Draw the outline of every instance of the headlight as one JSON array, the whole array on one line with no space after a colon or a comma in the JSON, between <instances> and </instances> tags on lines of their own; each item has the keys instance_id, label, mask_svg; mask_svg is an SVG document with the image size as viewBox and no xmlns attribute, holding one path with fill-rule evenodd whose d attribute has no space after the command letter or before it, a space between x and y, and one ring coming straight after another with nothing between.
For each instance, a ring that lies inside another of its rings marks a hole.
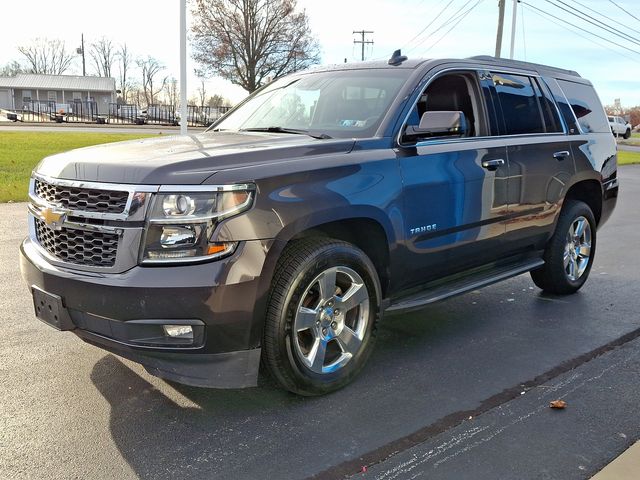
<instances>
[{"instance_id":1,"label":"headlight","mask_svg":"<svg viewBox=\"0 0 640 480\"><path fill-rule=\"evenodd\" d=\"M219 187L214 191L187 191L160 193L154 196L148 221L142 257L142 263L158 263L196 261L217 258L233 253L238 242L215 242L211 237L217 223L223 219L242 213L250 208L253 202L255 186L248 184Z\"/></svg>"}]
</instances>

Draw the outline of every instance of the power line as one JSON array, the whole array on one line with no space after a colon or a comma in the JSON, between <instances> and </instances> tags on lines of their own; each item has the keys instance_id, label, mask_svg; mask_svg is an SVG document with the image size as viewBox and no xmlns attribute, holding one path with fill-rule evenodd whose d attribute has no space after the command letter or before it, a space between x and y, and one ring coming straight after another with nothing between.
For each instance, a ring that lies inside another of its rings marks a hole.
<instances>
[{"instance_id":1,"label":"power line","mask_svg":"<svg viewBox=\"0 0 640 480\"><path fill-rule=\"evenodd\" d=\"M435 34L459 18L459 13L470 4L474 0L468 0L435 30L430 33L418 43L408 50L410 52L416 49L430 38Z\"/></svg>"},{"instance_id":2,"label":"power line","mask_svg":"<svg viewBox=\"0 0 640 480\"><path fill-rule=\"evenodd\" d=\"M462 15L450 29L446 31L444 35L443 35L435 42L428 48L423 52L423 54L427 52L433 48L453 30L471 11L485 0L477 0L475 4L470 7L467 11L465 11Z\"/></svg>"},{"instance_id":3,"label":"power line","mask_svg":"<svg viewBox=\"0 0 640 480\"><path fill-rule=\"evenodd\" d=\"M574 2L582 7L587 9L611 21L636 33L640 34L640 30L637 30L623 23L616 19L614 19L584 4L577 0L573 0Z\"/></svg>"},{"instance_id":4,"label":"power line","mask_svg":"<svg viewBox=\"0 0 640 480\"><path fill-rule=\"evenodd\" d=\"M605 49L622 56L628 59L637 63L640 63L640 60L637 59L623 53L618 50L602 44L583 34L578 31L569 29L571 31L575 34ZM522 0L519 2L524 6L528 7L527 10L528 10L541 18L545 19L545 18L549 21L566 30L567 26L558 22L554 16L546 12L541 11L537 12L535 11L535 7L532 7L528 4ZM573 26L579 30L584 31L579 27ZM540 14L544 12L544 16ZM588 33L592 33L587 31L586 31Z\"/></svg>"},{"instance_id":5,"label":"power line","mask_svg":"<svg viewBox=\"0 0 640 480\"><path fill-rule=\"evenodd\" d=\"M444 8L440 10L440 11L422 30L402 46L401 48L403 48L410 44L412 42L425 32L446 10L451 4L455 0L450 0Z\"/></svg>"},{"instance_id":6,"label":"power line","mask_svg":"<svg viewBox=\"0 0 640 480\"><path fill-rule=\"evenodd\" d=\"M624 49L640 55L640 51L635 50L602 36L588 30L583 29L583 28L563 19L565 23L574 27L580 30L596 37L600 39ZM519 0L521 4L526 5L530 8L539 12L543 13L552 18L558 18L548 12L541 9L533 6L529 4L523 0Z\"/></svg>"},{"instance_id":7,"label":"power line","mask_svg":"<svg viewBox=\"0 0 640 480\"><path fill-rule=\"evenodd\" d=\"M561 0L556 0L561 4L565 5L579 13L579 15L555 3L550 0L544 0L548 3L568 13L573 16L593 25L599 28L624 40L631 41L636 44L640 46L640 40L637 39L631 36L612 27L603 24L601 21L594 18L587 14L584 14L575 8L568 5ZM584 19L583 16L589 17ZM595 20L595 22L590 20L590 19Z\"/></svg>"},{"instance_id":8,"label":"power line","mask_svg":"<svg viewBox=\"0 0 640 480\"><path fill-rule=\"evenodd\" d=\"M611 3L629 15L635 19L640 21L640 18L637 17L612 0L609 0L610 4Z\"/></svg>"}]
</instances>

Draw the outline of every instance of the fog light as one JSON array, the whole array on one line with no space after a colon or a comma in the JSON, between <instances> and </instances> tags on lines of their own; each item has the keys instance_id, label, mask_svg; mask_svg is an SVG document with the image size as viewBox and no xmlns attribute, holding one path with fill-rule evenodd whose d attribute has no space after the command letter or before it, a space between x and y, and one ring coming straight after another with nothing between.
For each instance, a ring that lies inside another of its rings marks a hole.
<instances>
[{"instance_id":1,"label":"fog light","mask_svg":"<svg viewBox=\"0 0 640 480\"><path fill-rule=\"evenodd\" d=\"M173 338L193 339L193 330L191 326L187 325L163 325L163 328L166 335Z\"/></svg>"}]
</instances>

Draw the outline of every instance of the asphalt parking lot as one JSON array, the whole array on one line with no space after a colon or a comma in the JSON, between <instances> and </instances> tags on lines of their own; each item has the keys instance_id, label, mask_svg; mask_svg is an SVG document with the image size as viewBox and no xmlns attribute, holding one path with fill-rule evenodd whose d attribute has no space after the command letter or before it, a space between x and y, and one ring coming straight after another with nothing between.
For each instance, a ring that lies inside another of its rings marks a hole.
<instances>
[{"instance_id":1,"label":"asphalt parking lot","mask_svg":"<svg viewBox=\"0 0 640 480\"><path fill-rule=\"evenodd\" d=\"M0 204L0 335L0 478L265 478L274 479L363 477L380 479L437 478L464 479L528 478L588 479L640 437L640 254L640 165L620 168L621 196L615 214L600 232L595 264L589 281L579 293L570 297L544 296L526 275L434 305L414 313L384 319L376 349L362 375L350 386L325 398L300 398L276 389L267 378L258 388L230 391L198 389L165 382L146 373L141 367L81 342L71 333L59 333L35 319L28 290L19 276L17 250L26 229L25 204ZM560 412L547 408L550 399L564 398L569 406Z\"/></svg>"}]
</instances>

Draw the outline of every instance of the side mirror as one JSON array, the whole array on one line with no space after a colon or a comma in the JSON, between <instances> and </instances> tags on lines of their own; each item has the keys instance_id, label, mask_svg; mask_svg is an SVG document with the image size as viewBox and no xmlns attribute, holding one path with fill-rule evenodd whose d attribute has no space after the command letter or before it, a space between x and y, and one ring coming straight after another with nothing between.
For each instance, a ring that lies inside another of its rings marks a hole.
<instances>
[{"instance_id":1,"label":"side mirror","mask_svg":"<svg viewBox=\"0 0 640 480\"><path fill-rule=\"evenodd\" d=\"M455 136L463 136L467 131L467 123L464 113L460 111L428 111L423 114L417 127L411 125L406 127L405 136L410 137L424 137Z\"/></svg>"}]
</instances>

